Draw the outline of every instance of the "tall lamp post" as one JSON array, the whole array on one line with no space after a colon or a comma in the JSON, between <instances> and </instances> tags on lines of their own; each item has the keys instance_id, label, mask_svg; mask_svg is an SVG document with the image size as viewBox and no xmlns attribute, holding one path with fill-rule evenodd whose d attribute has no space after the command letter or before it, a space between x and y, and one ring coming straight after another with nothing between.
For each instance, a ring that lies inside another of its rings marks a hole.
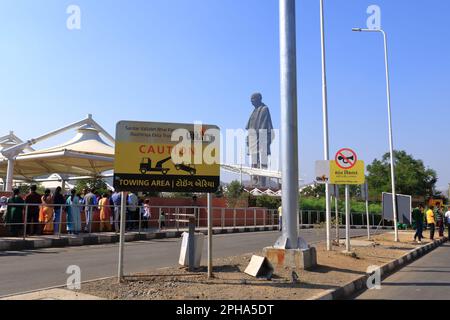
<instances>
[{"instance_id":1,"label":"tall lamp post","mask_svg":"<svg viewBox=\"0 0 450 320\"><path fill-rule=\"evenodd\" d=\"M398 236L397 217L397 203L395 185L395 167L393 142L392 123L391 109L390 88L389 67L387 41L387 36L385 31L381 29L373 29L353 28L352 31L357 32L377 32L382 33L384 41L385 60L386 76L387 103L388 111L389 137L390 153L391 171L391 175L393 207L394 220L395 240L397 243L399 240Z\"/></svg>"},{"instance_id":2,"label":"tall lamp post","mask_svg":"<svg viewBox=\"0 0 450 320\"><path fill-rule=\"evenodd\" d=\"M323 119L323 128L324 150L324 160L329 160L329 143L328 120L328 108L327 89L326 66L326 59L325 36L324 9L324 0L320 0L320 12L321 32L322 74L322 85ZM328 251L332 250L331 239L331 214L330 191L330 185L325 183L326 203L326 245Z\"/></svg>"},{"instance_id":3,"label":"tall lamp post","mask_svg":"<svg viewBox=\"0 0 450 320\"><path fill-rule=\"evenodd\" d=\"M280 12L280 58L281 80L281 158L283 187L282 200L283 222L283 233L282 238L278 240L275 246L287 249L298 249L298 141L297 98L297 78L296 47L296 31L295 0L279 0Z\"/></svg>"}]
</instances>

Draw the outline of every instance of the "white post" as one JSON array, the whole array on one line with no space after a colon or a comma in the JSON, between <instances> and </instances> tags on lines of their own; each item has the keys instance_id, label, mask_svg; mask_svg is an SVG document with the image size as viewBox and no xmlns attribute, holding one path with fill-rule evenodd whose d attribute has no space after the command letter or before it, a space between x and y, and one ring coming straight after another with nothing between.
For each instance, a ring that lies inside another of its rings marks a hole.
<instances>
[{"instance_id":1,"label":"white post","mask_svg":"<svg viewBox=\"0 0 450 320\"><path fill-rule=\"evenodd\" d=\"M213 242L212 244L213 224L212 194L208 193L207 197L208 223L208 277L209 279L213 278L213 265L212 248Z\"/></svg>"},{"instance_id":2,"label":"white post","mask_svg":"<svg viewBox=\"0 0 450 320\"><path fill-rule=\"evenodd\" d=\"M12 192L13 186L14 165L14 161L16 161L12 158L8 158L7 165L6 187L5 190L7 192Z\"/></svg>"},{"instance_id":3,"label":"white post","mask_svg":"<svg viewBox=\"0 0 450 320\"><path fill-rule=\"evenodd\" d=\"M325 35L324 10L323 0L320 0L320 10L321 32L321 41L322 63L322 91L323 113L323 128L324 150L324 160L329 160L329 144L328 121L327 89L326 66L326 58ZM331 239L331 207L330 198L329 185L328 182L325 186L326 200L326 240L327 250L330 251L332 250Z\"/></svg>"},{"instance_id":4,"label":"white post","mask_svg":"<svg viewBox=\"0 0 450 320\"><path fill-rule=\"evenodd\" d=\"M346 252L350 252L351 251L350 234L350 204L349 185L345 185L345 205L346 225Z\"/></svg>"},{"instance_id":5,"label":"white post","mask_svg":"<svg viewBox=\"0 0 450 320\"><path fill-rule=\"evenodd\" d=\"M121 192L121 198L120 229L120 233L119 254L118 276L118 280L119 284L122 280L124 275L123 267L124 261L124 252L125 234L125 230L126 208L126 197L125 192Z\"/></svg>"},{"instance_id":6,"label":"white post","mask_svg":"<svg viewBox=\"0 0 450 320\"><path fill-rule=\"evenodd\" d=\"M389 65L388 55L387 36L383 30L379 30L382 32L384 40L385 57L386 77L387 102L388 108L389 135L390 154L391 170L392 199L394 219L395 241L398 242L399 240L398 233L397 220L398 222L397 213L397 204L395 184L395 165L393 141L393 135L392 122L391 109L390 88Z\"/></svg>"},{"instance_id":7,"label":"white post","mask_svg":"<svg viewBox=\"0 0 450 320\"><path fill-rule=\"evenodd\" d=\"M395 185L395 169L394 148L393 137L392 120L391 109L390 86L389 67L388 50L387 35L385 31L381 29L368 29L354 28L351 30L358 32L378 32L382 33L384 41L385 66L386 78L387 107L388 115L389 141L390 154L391 174L392 199L394 220L395 240L397 243L399 240L398 233L397 220L398 222L397 213L397 203Z\"/></svg>"},{"instance_id":8,"label":"white post","mask_svg":"<svg viewBox=\"0 0 450 320\"><path fill-rule=\"evenodd\" d=\"M366 208L367 224L367 232L368 240L370 240L370 225L369 208L369 202L367 198L366 200Z\"/></svg>"},{"instance_id":9,"label":"white post","mask_svg":"<svg viewBox=\"0 0 450 320\"><path fill-rule=\"evenodd\" d=\"M338 202L338 198L335 193L335 210L336 228L336 239L337 245L339 245L340 235L339 236L340 232L339 213ZM335 187L336 189L337 192L337 187Z\"/></svg>"}]
</instances>

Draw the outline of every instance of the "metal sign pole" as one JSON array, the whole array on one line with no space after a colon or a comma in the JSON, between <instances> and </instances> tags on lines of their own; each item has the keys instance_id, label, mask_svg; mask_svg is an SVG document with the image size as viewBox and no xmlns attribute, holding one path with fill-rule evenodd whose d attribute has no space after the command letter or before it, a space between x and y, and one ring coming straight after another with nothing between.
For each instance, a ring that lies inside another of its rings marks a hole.
<instances>
[{"instance_id":1,"label":"metal sign pole","mask_svg":"<svg viewBox=\"0 0 450 320\"><path fill-rule=\"evenodd\" d=\"M366 208L367 226L367 232L368 240L370 240L370 225L369 208L369 201L368 186L367 181L365 185L364 184L365 192Z\"/></svg>"},{"instance_id":2,"label":"metal sign pole","mask_svg":"<svg viewBox=\"0 0 450 320\"><path fill-rule=\"evenodd\" d=\"M121 192L121 198L120 229L120 233L119 254L118 275L118 283L121 283L123 279L124 275L123 269L124 253L125 231L126 208L126 196L125 192Z\"/></svg>"},{"instance_id":3,"label":"metal sign pole","mask_svg":"<svg viewBox=\"0 0 450 320\"><path fill-rule=\"evenodd\" d=\"M340 231L339 226L340 228L339 213L338 203L339 197L339 190L338 185L334 185L335 195L335 210L336 228L336 242L338 246L339 244L340 237L339 235Z\"/></svg>"},{"instance_id":4,"label":"metal sign pole","mask_svg":"<svg viewBox=\"0 0 450 320\"><path fill-rule=\"evenodd\" d=\"M189 260L188 264L189 272L194 272L195 270L195 223L195 219L189 219L189 233L188 250L189 254L188 256Z\"/></svg>"},{"instance_id":5,"label":"metal sign pole","mask_svg":"<svg viewBox=\"0 0 450 320\"><path fill-rule=\"evenodd\" d=\"M208 224L208 277L209 279L213 278L213 272L212 249L212 240L213 226L212 205L212 194L208 192L207 198Z\"/></svg>"},{"instance_id":6,"label":"metal sign pole","mask_svg":"<svg viewBox=\"0 0 450 320\"><path fill-rule=\"evenodd\" d=\"M339 246L340 235L339 234L340 229L339 212L338 203L338 199L339 198L335 197L335 217L336 223L335 221L336 229L336 241Z\"/></svg>"},{"instance_id":7,"label":"metal sign pole","mask_svg":"<svg viewBox=\"0 0 450 320\"><path fill-rule=\"evenodd\" d=\"M346 225L346 251L349 252L351 251L350 234L350 198L349 185L345 185L345 205Z\"/></svg>"}]
</instances>

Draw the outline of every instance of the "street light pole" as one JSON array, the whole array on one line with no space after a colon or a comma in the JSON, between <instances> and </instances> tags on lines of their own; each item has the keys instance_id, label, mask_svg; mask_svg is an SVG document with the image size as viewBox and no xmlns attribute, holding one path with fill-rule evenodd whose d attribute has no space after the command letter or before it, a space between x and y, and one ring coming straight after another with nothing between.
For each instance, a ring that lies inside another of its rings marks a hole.
<instances>
[{"instance_id":1,"label":"street light pole","mask_svg":"<svg viewBox=\"0 0 450 320\"><path fill-rule=\"evenodd\" d=\"M280 20L280 55L281 99L281 155L283 190L282 195L283 227L283 236L276 242L275 247L287 249L298 249L298 195L299 191L298 184L298 178L299 174L298 165L298 131L297 108L297 86L296 43L296 31L295 0L279 0Z\"/></svg>"},{"instance_id":2,"label":"street light pole","mask_svg":"<svg viewBox=\"0 0 450 320\"><path fill-rule=\"evenodd\" d=\"M322 80L323 114L323 128L324 150L324 160L329 160L329 144L328 121L328 110L327 89L326 66L326 59L325 36L324 13L324 0L320 0L320 9L321 31L321 42L322 64ZM331 214L330 191L330 187L328 183L325 184L326 206L326 242L327 250L330 251L332 250L331 239Z\"/></svg>"},{"instance_id":3,"label":"street light pole","mask_svg":"<svg viewBox=\"0 0 450 320\"><path fill-rule=\"evenodd\" d=\"M382 33L384 41L385 64L386 78L387 103L388 111L389 138L390 155L391 171L392 198L394 219L395 242L399 242L397 220L397 203L395 185L395 161L394 157L393 136L392 123L390 89L389 64L388 56L388 52L387 35L385 31L381 29L371 29L353 28L352 31L359 32L378 32Z\"/></svg>"}]
</instances>

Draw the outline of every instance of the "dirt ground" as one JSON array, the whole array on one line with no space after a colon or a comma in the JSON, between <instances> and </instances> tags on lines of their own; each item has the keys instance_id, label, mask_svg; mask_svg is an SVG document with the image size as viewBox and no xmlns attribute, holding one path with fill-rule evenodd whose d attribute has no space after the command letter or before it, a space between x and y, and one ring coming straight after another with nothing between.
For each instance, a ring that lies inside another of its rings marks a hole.
<instances>
[{"instance_id":1,"label":"dirt ground","mask_svg":"<svg viewBox=\"0 0 450 320\"><path fill-rule=\"evenodd\" d=\"M393 242L394 236L393 232L374 236L369 247L352 247L353 256L343 254L344 247L335 246L333 251L327 253L324 242L316 245L317 251L318 267L311 271L294 270L298 276L297 283L292 280L292 269L282 268L276 269L272 280L256 279L244 273L253 254L262 255L261 251L244 255L219 259L214 260L214 279L208 280L206 274L206 268L202 267L197 273L190 273L183 267L154 270L152 274L137 274L126 278L125 282L119 285L115 279L111 279L83 284L80 292L114 300L235 300L295 300L308 299L329 289L333 289L343 285L364 274L369 266L375 265L380 266L402 256L419 245L412 242L413 232L400 232L400 243ZM367 240L363 236L355 240ZM428 243L426 238L422 245Z\"/></svg>"}]
</instances>

